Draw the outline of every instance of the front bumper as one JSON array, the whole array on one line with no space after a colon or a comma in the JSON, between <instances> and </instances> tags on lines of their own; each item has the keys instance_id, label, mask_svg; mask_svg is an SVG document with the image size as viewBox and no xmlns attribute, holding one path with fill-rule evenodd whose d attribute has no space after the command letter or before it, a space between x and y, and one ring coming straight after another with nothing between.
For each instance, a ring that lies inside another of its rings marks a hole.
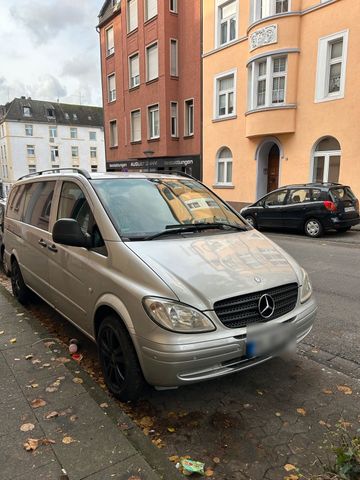
<instances>
[{"instance_id":1,"label":"front bumper","mask_svg":"<svg viewBox=\"0 0 360 480\"><path fill-rule=\"evenodd\" d=\"M140 337L136 337L139 355L145 377L148 383L160 387L174 387L220 377L260 364L272 358L274 354L249 359L246 355L246 329L229 329L225 328L220 331L214 332L214 339L199 342L186 344L186 335L184 335L184 343L175 345L171 344L160 344ZM316 316L317 306L313 297L303 305L299 305L291 312L285 316L275 320L276 323L285 323L291 322L295 328L296 334L296 342L300 342L311 330Z\"/></svg>"}]
</instances>

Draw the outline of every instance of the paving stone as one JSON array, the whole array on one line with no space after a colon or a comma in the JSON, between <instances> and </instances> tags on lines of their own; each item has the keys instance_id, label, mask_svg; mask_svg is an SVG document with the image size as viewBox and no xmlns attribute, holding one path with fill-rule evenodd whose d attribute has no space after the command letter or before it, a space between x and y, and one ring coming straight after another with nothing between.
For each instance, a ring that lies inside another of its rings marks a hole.
<instances>
[{"instance_id":1,"label":"paving stone","mask_svg":"<svg viewBox=\"0 0 360 480\"><path fill-rule=\"evenodd\" d=\"M57 462L54 458L50 463L34 469L32 469L25 474L20 476L13 477L13 480L57 480L61 478L62 472L61 466Z\"/></svg>"}]
</instances>

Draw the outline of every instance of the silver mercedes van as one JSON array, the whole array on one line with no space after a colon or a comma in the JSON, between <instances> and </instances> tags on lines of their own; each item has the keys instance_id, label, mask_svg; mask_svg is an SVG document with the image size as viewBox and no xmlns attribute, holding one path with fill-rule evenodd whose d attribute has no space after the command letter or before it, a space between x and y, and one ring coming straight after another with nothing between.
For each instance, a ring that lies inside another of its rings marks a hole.
<instances>
[{"instance_id":1,"label":"silver mercedes van","mask_svg":"<svg viewBox=\"0 0 360 480\"><path fill-rule=\"evenodd\" d=\"M20 179L13 187L8 199L4 225L5 262L10 269L13 293L20 303L30 302L33 291L96 342L106 383L110 391L121 400L137 399L146 382L158 388L170 388L223 376L264 362L306 336L311 330L317 308L308 274L286 253L273 242L254 229L234 210L203 184L186 175L126 173L90 174L84 170L62 169L33 174Z\"/></svg>"}]
</instances>

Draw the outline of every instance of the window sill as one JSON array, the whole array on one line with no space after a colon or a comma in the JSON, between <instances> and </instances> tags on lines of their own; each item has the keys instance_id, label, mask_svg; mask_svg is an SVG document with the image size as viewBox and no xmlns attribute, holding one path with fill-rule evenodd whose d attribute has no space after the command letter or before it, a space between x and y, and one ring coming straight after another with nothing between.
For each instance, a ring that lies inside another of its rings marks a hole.
<instances>
[{"instance_id":1,"label":"window sill","mask_svg":"<svg viewBox=\"0 0 360 480\"><path fill-rule=\"evenodd\" d=\"M316 99L313 101L316 103L330 102L332 101L344 99L345 95L341 93L341 94L335 96L330 96L322 98Z\"/></svg>"},{"instance_id":2,"label":"window sill","mask_svg":"<svg viewBox=\"0 0 360 480\"><path fill-rule=\"evenodd\" d=\"M232 184L215 184L214 183L213 188L218 189L233 189L236 187Z\"/></svg>"},{"instance_id":3,"label":"window sill","mask_svg":"<svg viewBox=\"0 0 360 480\"><path fill-rule=\"evenodd\" d=\"M115 53L115 51L114 52L107 54L106 54L105 58L107 59L105 60L112 58L110 57L114 57Z\"/></svg>"},{"instance_id":4,"label":"window sill","mask_svg":"<svg viewBox=\"0 0 360 480\"><path fill-rule=\"evenodd\" d=\"M114 145L109 147L111 149L117 149L118 147L118 145Z\"/></svg>"},{"instance_id":5,"label":"window sill","mask_svg":"<svg viewBox=\"0 0 360 480\"><path fill-rule=\"evenodd\" d=\"M131 141L130 144L133 145L137 145L142 143L142 140L138 140L136 141Z\"/></svg>"},{"instance_id":6,"label":"window sill","mask_svg":"<svg viewBox=\"0 0 360 480\"><path fill-rule=\"evenodd\" d=\"M138 32L138 27L137 27L132 30L133 31L127 32L127 38L131 37L133 35Z\"/></svg>"},{"instance_id":7,"label":"window sill","mask_svg":"<svg viewBox=\"0 0 360 480\"><path fill-rule=\"evenodd\" d=\"M171 136L171 140L174 141L179 141L179 136Z\"/></svg>"},{"instance_id":8,"label":"window sill","mask_svg":"<svg viewBox=\"0 0 360 480\"><path fill-rule=\"evenodd\" d=\"M140 86L140 84L138 84L138 85L130 87L129 85L129 92L130 92L134 91L139 90Z\"/></svg>"},{"instance_id":9,"label":"window sill","mask_svg":"<svg viewBox=\"0 0 360 480\"><path fill-rule=\"evenodd\" d=\"M159 142L160 140L160 136L158 137L152 138L148 138L147 142L148 141L150 143Z\"/></svg>"},{"instance_id":10,"label":"window sill","mask_svg":"<svg viewBox=\"0 0 360 480\"><path fill-rule=\"evenodd\" d=\"M116 99L112 100L110 100L109 99L108 104L112 104L116 102Z\"/></svg>"},{"instance_id":11,"label":"window sill","mask_svg":"<svg viewBox=\"0 0 360 480\"><path fill-rule=\"evenodd\" d=\"M237 117L237 116L235 113L234 115L230 115L217 118L213 118L212 121L214 123L230 120L236 119Z\"/></svg>"},{"instance_id":12,"label":"window sill","mask_svg":"<svg viewBox=\"0 0 360 480\"><path fill-rule=\"evenodd\" d=\"M169 10L169 12L171 15L178 16L178 11L175 11Z\"/></svg>"},{"instance_id":13,"label":"window sill","mask_svg":"<svg viewBox=\"0 0 360 480\"><path fill-rule=\"evenodd\" d=\"M183 139L187 140L185 139L190 139L194 138L194 133L191 134L182 136L184 137L183 138Z\"/></svg>"},{"instance_id":14,"label":"window sill","mask_svg":"<svg viewBox=\"0 0 360 480\"><path fill-rule=\"evenodd\" d=\"M146 20L145 19L144 26L150 25L149 24L151 23L156 20L157 20L158 16L158 14L157 14L152 17Z\"/></svg>"},{"instance_id":15,"label":"window sill","mask_svg":"<svg viewBox=\"0 0 360 480\"><path fill-rule=\"evenodd\" d=\"M171 75L170 73L170 79L175 80L179 80L179 75Z\"/></svg>"},{"instance_id":16,"label":"window sill","mask_svg":"<svg viewBox=\"0 0 360 480\"><path fill-rule=\"evenodd\" d=\"M150 84L158 82L159 78L160 77L156 77L156 78L149 80L146 81L146 85L150 85Z\"/></svg>"}]
</instances>

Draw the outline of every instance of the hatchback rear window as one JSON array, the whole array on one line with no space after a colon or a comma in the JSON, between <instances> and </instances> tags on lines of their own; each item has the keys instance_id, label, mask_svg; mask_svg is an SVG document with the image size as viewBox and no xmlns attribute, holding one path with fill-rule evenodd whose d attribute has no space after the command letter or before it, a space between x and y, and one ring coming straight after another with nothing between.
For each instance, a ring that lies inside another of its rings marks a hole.
<instances>
[{"instance_id":1,"label":"hatchback rear window","mask_svg":"<svg viewBox=\"0 0 360 480\"><path fill-rule=\"evenodd\" d=\"M330 190L330 194L335 202L340 201L352 201L356 199L356 198L350 187L338 187Z\"/></svg>"}]
</instances>

